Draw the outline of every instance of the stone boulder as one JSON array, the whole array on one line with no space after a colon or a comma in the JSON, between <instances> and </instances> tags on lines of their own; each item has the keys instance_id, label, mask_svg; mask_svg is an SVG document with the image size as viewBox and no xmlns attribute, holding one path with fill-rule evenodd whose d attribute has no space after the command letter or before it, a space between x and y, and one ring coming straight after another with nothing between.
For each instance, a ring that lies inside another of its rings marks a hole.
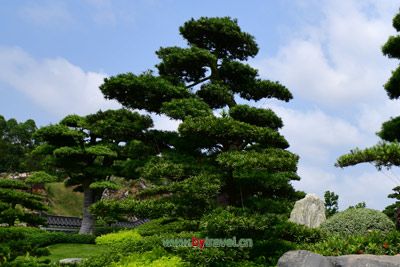
<instances>
[{"instance_id":1,"label":"stone boulder","mask_svg":"<svg viewBox=\"0 0 400 267\"><path fill-rule=\"evenodd\" d=\"M326 257L308 251L302 250L297 250L295 251L290 251L285 253L279 260L277 266L280 267L334 267L328 260Z\"/></svg>"},{"instance_id":2,"label":"stone boulder","mask_svg":"<svg viewBox=\"0 0 400 267\"><path fill-rule=\"evenodd\" d=\"M308 194L302 199L297 201L290 215L290 221L307 226L313 228L319 227L321 223L322 223L326 220L325 211L325 207L324 203L317 195L313 194Z\"/></svg>"},{"instance_id":3,"label":"stone boulder","mask_svg":"<svg viewBox=\"0 0 400 267\"><path fill-rule=\"evenodd\" d=\"M81 258L65 258L67 259L62 259L59 261L59 265L62 266L76 266L80 263L81 263L83 259Z\"/></svg>"},{"instance_id":4,"label":"stone boulder","mask_svg":"<svg viewBox=\"0 0 400 267\"><path fill-rule=\"evenodd\" d=\"M364 266L373 267L400 267L400 255L393 256L373 255L363 254L365 255L348 255L333 257L326 257L333 265L335 267L366 267Z\"/></svg>"},{"instance_id":5,"label":"stone boulder","mask_svg":"<svg viewBox=\"0 0 400 267\"><path fill-rule=\"evenodd\" d=\"M327 257L304 250L288 251L279 259L277 266L280 267L367 267L400 267L400 255L393 256L371 255L365 254L357 255L331 256Z\"/></svg>"}]
</instances>

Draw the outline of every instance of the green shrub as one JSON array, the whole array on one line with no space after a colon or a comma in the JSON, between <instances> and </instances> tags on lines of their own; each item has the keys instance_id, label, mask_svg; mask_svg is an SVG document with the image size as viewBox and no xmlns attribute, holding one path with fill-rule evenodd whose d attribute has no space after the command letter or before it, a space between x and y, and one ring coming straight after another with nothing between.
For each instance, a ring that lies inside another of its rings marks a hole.
<instances>
[{"instance_id":1,"label":"green shrub","mask_svg":"<svg viewBox=\"0 0 400 267\"><path fill-rule=\"evenodd\" d=\"M6 262L1 265L3 267L42 267L57 266L55 265L50 265L50 260L39 260L38 258L30 256L27 255L27 256L17 258L16 260L10 262Z\"/></svg>"},{"instance_id":2,"label":"green shrub","mask_svg":"<svg viewBox=\"0 0 400 267\"><path fill-rule=\"evenodd\" d=\"M320 242L313 244L306 244L298 249L304 249L327 256L335 256L351 254L364 254L387 255L395 255L400 253L400 232L396 231L387 232L377 231L367 233L366 235L341 236L337 235L331 236Z\"/></svg>"},{"instance_id":3,"label":"green shrub","mask_svg":"<svg viewBox=\"0 0 400 267\"><path fill-rule=\"evenodd\" d=\"M148 236L157 234L168 233L178 233L183 231L188 232L193 232L198 230L198 221L187 220L174 218L161 218L159 219L155 219L145 223L136 228L139 233L143 236Z\"/></svg>"},{"instance_id":4,"label":"green shrub","mask_svg":"<svg viewBox=\"0 0 400 267\"><path fill-rule=\"evenodd\" d=\"M58 243L83 243L87 244L94 243L95 237L91 235L86 235L70 234L59 232L47 232L37 228L27 227L0 227L0 263L3 261L12 261L18 256L22 256L28 254L35 256L42 256L49 253L45 246Z\"/></svg>"},{"instance_id":5,"label":"green shrub","mask_svg":"<svg viewBox=\"0 0 400 267\"><path fill-rule=\"evenodd\" d=\"M134 242L139 240L143 237L135 230L124 230L126 231L115 232L117 233L112 233L100 236L96 238L96 244L101 245L112 245L117 243L128 242Z\"/></svg>"},{"instance_id":6,"label":"green shrub","mask_svg":"<svg viewBox=\"0 0 400 267\"><path fill-rule=\"evenodd\" d=\"M394 223L389 219L386 215L379 211L365 208L354 208L352 209L348 209L342 212L336 214L330 218L325 222L321 225L321 229L331 235L335 235L335 234L347 236L350 235L361 235L366 234L371 231L380 231L387 232L393 230L395 227Z\"/></svg>"},{"instance_id":7,"label":"green shrub","mask_svg":"<svg viewBox=\"0 0 400 267\"><path fill-rule=\"evenodd\" d=\"M109 226L99 225L100 226L96 226L94 230L94 234L95 236L99 236L111 233L113 233L125 230L129 230L128 228L124 227Z\"/></svg>"},{"instance_id":8,"label":"green shrub","mask_svg":"<svg viewBox=\"0 0 400 267\"><path fill-rule=\"evenodd\" d=\"M161 249L156 249L143 253L133 253L128 256L123 258L118 262L111 265L113 267L139 267L143 266L154 267L179 267L190 266L183 261L180 257L172 255L167 255L165 251Z\"/></svg>"}]
</instances>

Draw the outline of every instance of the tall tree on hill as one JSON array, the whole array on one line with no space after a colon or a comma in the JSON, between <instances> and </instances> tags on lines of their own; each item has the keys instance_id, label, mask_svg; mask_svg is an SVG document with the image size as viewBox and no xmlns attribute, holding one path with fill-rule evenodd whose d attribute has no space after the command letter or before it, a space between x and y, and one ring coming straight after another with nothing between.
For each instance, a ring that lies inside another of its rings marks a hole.
<instances>
[{"instance_id":1,"label":"tall tree on hill","mask_svg":"<svg viewBox=\"0 0 400 267\"><path fill-rule=\"evenodd\" d=\"M253 36L241 30L236 21L228 17L218 18L203 17L197 20L191 19L180 28L180 32L187 42L189 47L162 47L156 53L161 61L157 66L158 76L152 70L136 75L131 73L121 74L106 79L100 88L107 99L115 99L128 108L139 109L158 114L163 114L182 121L178 130L179 136L169 139L169 147L153 159L141 169L141 175L157 184L140 194L141 200L127 200L123 202L106 201L94 206L97 214L106 213L111 209L121 209L148 217L159 217L164 216L198 220L208 235L231 236L250 236L259 239L258 246L266 245L260 240L271 238L272 226L269 232L264 230L272 223L271 214L282 214L287 216L294 201L304 194L293 190L291 181L300 179L296 173L298 156L286 150L289 144L278 131L283 125L282 120L270 109L253 107L247 104L238 104L272 98L288 102L292 97L290 91L280 83L260 78L257 70L244 62L258 53L258 47ZM224 109L220 115L216 115L220 109Z\"/></svg>"},{"instance_id":2,"label":"tall tree on hill","mask_svg":"<svg viewBox=\"0 0 400 267\"><path fill-rule=\"evenodd\" d=\"M117 110L99 111L98 113L86 116L70 115L64 118L59 124L42 127L35 133L35 137L41 144L32 152L42 157L44 166L58 175L67 178L65 182L67 186L77 186L77 190L83 191L84 195L83 214L82 224L79 233L92 233L95 220L89 210L89 206L100 199L104 188L115 189L119 187L110 179L112 175L122 175L130 177L136 176L134 170L141 165L146 154L150 149L142 142L145 130L153 125L150 117L131 112L125 109Z\"/></svg>"},{"instance_id":3,"label":"tall tree on hill","mask_svg":"<svg viewBox=\"0 0 400 267\"><path fill-rule=\"evenodd\" d=\"M360 163L369 162L373 164L380 170L383 168L390 168L393 166L400 166L400 117L395 117L386 122L382 123L381 131L376 134L383 140L376 145L362 150L357 148L338 158L336 165L340 167L352 166ZM392 75L384 86L385 89L390 99L398 99L400 96L400 65L396 70L392 72ZM389 38L382 48L382 53L390 58L395 58L400 59L400 35L390 36ZM400 12L393 18L393 26L398 33L400 30ZM395 193L388 196L391 197L395 197ZM392 205L387 211L394 208ZM394 191L399 189L397 186Z\"/></svg>"}]
</instances>

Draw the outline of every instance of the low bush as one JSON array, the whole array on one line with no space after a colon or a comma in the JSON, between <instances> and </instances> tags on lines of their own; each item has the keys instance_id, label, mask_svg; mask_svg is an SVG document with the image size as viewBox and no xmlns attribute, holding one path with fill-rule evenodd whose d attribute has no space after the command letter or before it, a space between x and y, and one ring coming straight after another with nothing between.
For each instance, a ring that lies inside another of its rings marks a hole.
<instances>
[{"instance_id":1,"label":"low bush","mask_svg":"<svg viewBox=\"0 0 400 267\"><path fill-rule=\"evenodd\" d=\"M118 262L111 265L113 267L139 267L143 266L154 267L184 267L189 265L183 261L180 257L172 255L168 255L165 250L157 248L150 251L142 253L133 253L128 256L123 258Z\"/></svg>"},{"instance_id":2,"label":"low bush","mask_svg":"<svg viewBox=\"0 0 400 267\"><path fill-rule=\"evenodd\" d=\"M386 215L379 211L371 209L363 208L352 208L338 213L331 217L321 225L321 230L325 232L330 235L341 235L345 236L352 235L361 235L366 234L371 231L379 231L388 232L395 229L395 225Z\"/></svg>"},{"instance_id":3,"label":"low bush","mask_svg":"<svg viewBox=\"0 0 400 267\"><path fill-rule=\"evenodd\" d=\"M26 255L28 253L35 256L43 256L49 253L45 246L58 243L76 243L93 244L95 240L95 237L91 235L86 235L70 234L59 232L47 232L37 228L27 227L0 227L0 262L11 261L15 259L18 256Z\"/></svg>"},{"instance_id":4,"label":"low bush","mask_svg":"<svg viewBox=\"0 0 400 267\"><path fill-rule=\"evenodd\" d=\"M50 260L39 260L38 258L27 255L27 256L17 258L16 260L9 262L5 262L0 266L5 267L43 267L56 266L55 264L51 265L50 262Z\"/></svg>"},{"instance_id":5,"label":"low bush","mask_svg":"<svg viewBox=\"0 0 400 267\"><path fill-rule=\"evenodd\" d=\"M202 224L202 232L193 230L198 228L197 222L174 219L161 219L153 220L133 230L109 234L97 238L95 243L109 246L109 251L98 257L90 259L83 264L87 267L114 266L152 266L160 261L161 266L167 266L178 259L184 263L193 266L266 266L266 263L276 264L277 259L288 250L295 249L303 243L314 243L321 240L323 234L317 229L312 229L277 218L272 218L268 225L253 218L240 217L242 225L247 225L249 230L236 238L239 239L248 237L254 239L253 248L217 247L208 247L201 250L191 247L164 247L163 240L170 239L187 239L208 237L213 238L228 238L240 233L236 228L224 229L225 221L230 218L222 210L219 217L207 217L209 225ZM135 254L149 255L144 258ZM156 248L158 254L152 254ZM156 260L154 255L159 255ZM178 258L172 258L171 254Z\"/></svg>"},{"instance_id":6,"label":"low bush","mask_svg":"<svg viewBox=\"0 0 400 267\"><path fill-rule=\"evenodd\" d=\"M133 230L124 230L126 231L115 232L117 233L112 233L100 236L96 238L96 244L101 245L114 245L117 243L130 242L134 242L139 240L143 238L142 237L137 231Z\"/></svg>"},{"instance_id":7,"label":"low bush","mask_svg":"<svg viewBox=\"0 0 400 267\"><path fill-rule=\"evenodd\" d=\"M136 228L138 232L143 236L148 236L165 233L193 232L197 231L199 226L198 225L198 221L185 220L176 218L161 218L159 219L155 219L145 223Z\"/></svg>"},{"instance_id":8,"label":"low bush","mask_svg":"<svg viewBox=\"0 0 400 267\"><path fill-rule=\"evenodd\" d=\"M335 256L351 254L363 254L386 255L395 255L400 253L400 232L396 231L387 232L377 231L373 231L363 235L356 235L344 236L336 235L327 237L323 241L312 244L305 244L299 248L308 250L326 256Z\"/></svg>"}]
</instances>

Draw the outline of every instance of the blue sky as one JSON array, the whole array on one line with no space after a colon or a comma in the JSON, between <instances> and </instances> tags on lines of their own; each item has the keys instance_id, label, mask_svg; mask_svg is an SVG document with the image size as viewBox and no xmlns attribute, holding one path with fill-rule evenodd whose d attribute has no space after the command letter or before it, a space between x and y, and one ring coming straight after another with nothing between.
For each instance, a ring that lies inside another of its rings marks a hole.
<instances>
[{"instance_id":1,"label":"blue sky","mask_svg":"<svg viewBox=\"0 0 400 267\"><path fill-rule=\"evenodd\" d=\"M228 1L138 0L132 1L116 0L24 1L4 1L0 12L0 114L8 118L14 117L21 121L32 117L40 125L57 122L64 116L71 113L86 114L95 112L99 109L118 108L118 103L104 100L98 88L105 77L128 71L138 73L154 67L158 60L153 52L161 46L186 45L178 33L178 27L191 17L210 16L230 16L237 19L242 29L254 35L260 47L259 55L249 63L258 68L263 78L278 80L289 87L294 95L294 100L288 103L269 100L251 104L260 107L271 107L282 117L285 125L282 131L291 144L290 150L300 155L299 171L302 181L294 183L296 188L323 196L323 191L332 190L340 196L339 200L341 209L365 200L368 207L381 209L391 202L387 197L393 187L400 183L400 172L396 169L380 172L367 164L339 170L333 166L335 159L356 146L362 148L375 144L378 140L375 134L379 129L382 122L393 116L399 115L399 103L388 99L382 87L398 62L384 57L379 50L389 35L395 34L390 21L399 8L397 1L347 0L327 1L305 0L257 1ZM157 128L174 129L178 123L161 117L155 117Z\"/></svg>"}]
</instances>

